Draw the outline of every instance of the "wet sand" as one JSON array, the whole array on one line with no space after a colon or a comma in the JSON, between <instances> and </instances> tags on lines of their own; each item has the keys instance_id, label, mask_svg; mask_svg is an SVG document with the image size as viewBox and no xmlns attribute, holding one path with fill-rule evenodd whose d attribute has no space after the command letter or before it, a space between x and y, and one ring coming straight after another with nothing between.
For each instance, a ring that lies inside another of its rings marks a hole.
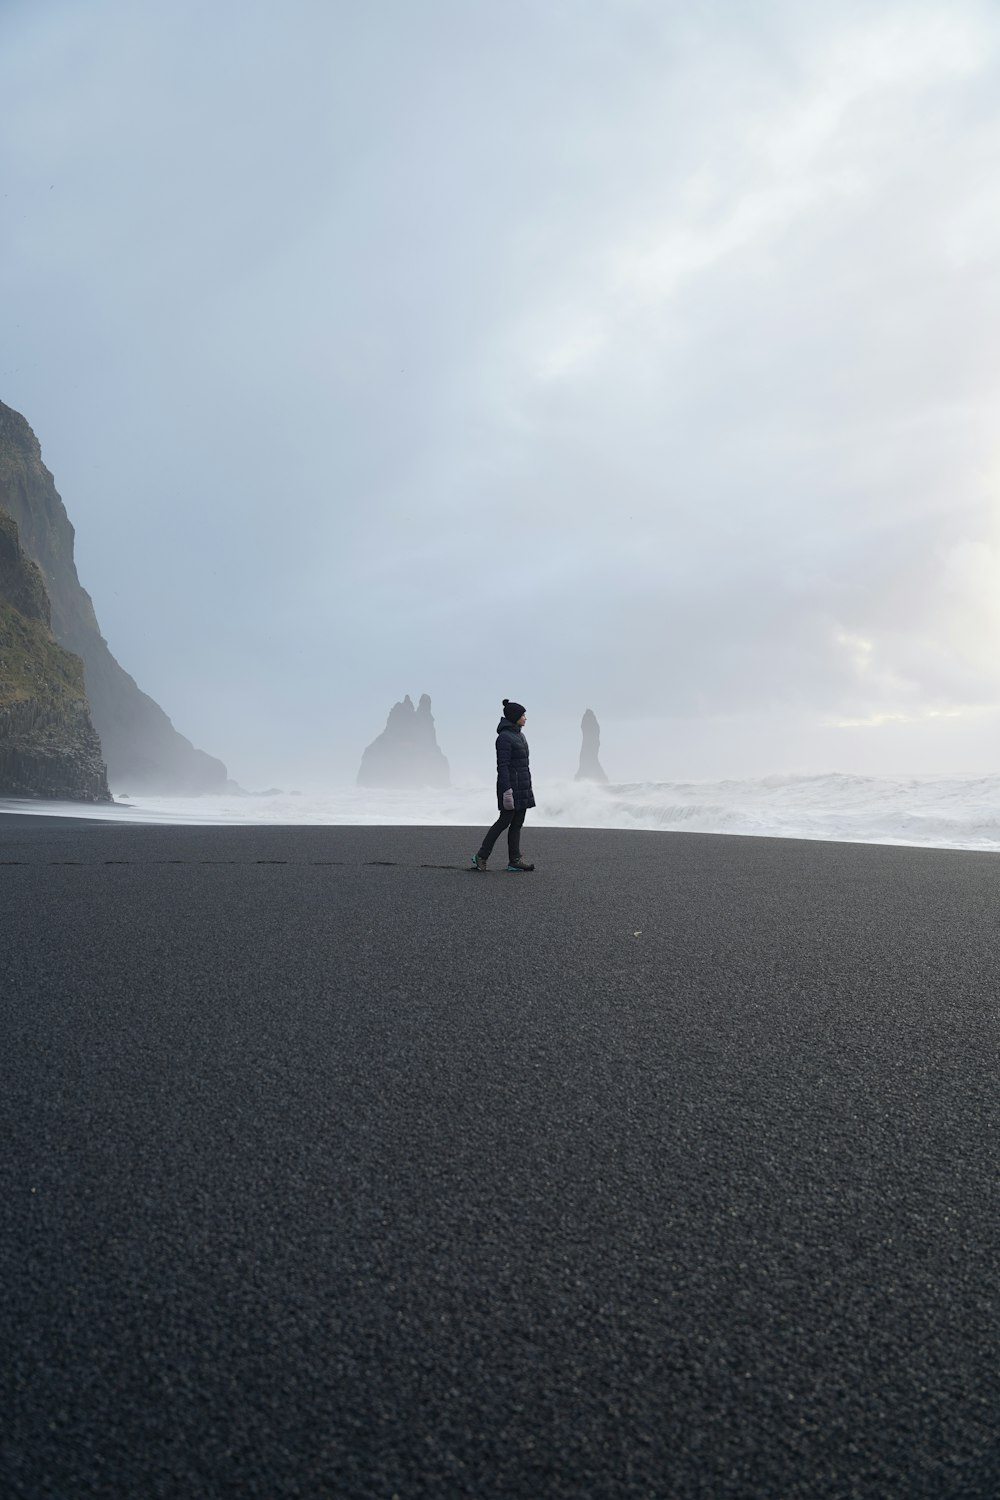
<instances>
[{"instance_id":1,"label":"wet sand","mask_svg":"<svg viewBox=\"0 0 1000 1500\"><path fill-rule=\"evenodd\" d=\"M994 1497L1000 1490L997 1081L1000 858L948 851L670 834L527 829L535 875L469 872L480 829L148 827L0 817L0 1059L3 1492L12 1496L455 1497Z\"/></svg>"}]
</instances>

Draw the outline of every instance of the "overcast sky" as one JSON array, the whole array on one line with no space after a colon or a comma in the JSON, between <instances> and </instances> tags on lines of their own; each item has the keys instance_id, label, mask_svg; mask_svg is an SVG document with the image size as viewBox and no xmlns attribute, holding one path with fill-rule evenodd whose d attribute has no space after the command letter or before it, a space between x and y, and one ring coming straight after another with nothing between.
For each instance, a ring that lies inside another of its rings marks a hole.
<instances>
[{"instance_id":1,"label":"overcast sky","mask_svg":"<svg viewBox=\"0 0 1000 1500\"><path fill-rule=\"evenodd\" d=\"M492 734L503 695L527 704L533 763L554 776L574 771L582 709L596 710L613 779L676 779L791 771L986 770L1000 762L1000 7L971 0L807 6L758 0L286 1L5 1L0 10L0 397L31 422L77 531L77 566L113 652L183 731L249 785L350 777L395 698L428 692L455 773L491 775Z\"/></svg>"}]
</instances>

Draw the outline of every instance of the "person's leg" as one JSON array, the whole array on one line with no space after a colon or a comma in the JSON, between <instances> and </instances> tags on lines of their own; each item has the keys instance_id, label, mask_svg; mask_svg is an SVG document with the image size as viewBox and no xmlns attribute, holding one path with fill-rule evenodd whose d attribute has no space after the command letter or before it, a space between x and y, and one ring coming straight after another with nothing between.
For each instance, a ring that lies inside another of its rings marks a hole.
<instances>
[{"instance_id":1,"label":"person's leg","mask_svg":"<svg viewBox=\"0 0 1000 1500\"><path fill-rule=\"evenodd\" d=\"M509 863L514 864L520 857L520 836L526 813L523 809L512 814L508 832L508 841Z\"/></svg>"},{"instance_id":2,"label":"person's leg","mask_svg":"<svg viewBox=\"0 0 1000 1500\"><path fill-rule=\"evenodd\" d=\"M484 859L488 859L500 834L507 828L513 818L517 816L514 812L503 810L495 824L488 830L483 839L478 854Z\"/></svg>"}]
</instances>

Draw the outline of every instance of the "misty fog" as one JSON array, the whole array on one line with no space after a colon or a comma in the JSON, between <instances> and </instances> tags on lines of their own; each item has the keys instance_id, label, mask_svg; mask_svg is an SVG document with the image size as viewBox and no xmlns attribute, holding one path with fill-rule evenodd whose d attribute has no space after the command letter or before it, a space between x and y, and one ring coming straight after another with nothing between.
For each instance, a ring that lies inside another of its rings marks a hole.
<instances>
[{"instance_id":1,"label":"misty fog","mask_svg":"<svg viewBox=\"0 0 1000 1500\"><path fill-rule=\"evenodd\" d=\"M428 692L452 776L489 782L500 698L526 703L536 782L573 776L584 708L597 712L611 782L749 777L791 772L987 771L996 767L1000 694L1000 539L995 419L1000 212L992 170L1000 137L1000 13L988 3L668 4L430 4L140 7L115 0L36 6L14 0L0 16L0 89L3 93L0 396L31 422L77 532L77 565L113 652L184 733L249 786L349 783L395 701Z\"/></svg>"}]
</instances>

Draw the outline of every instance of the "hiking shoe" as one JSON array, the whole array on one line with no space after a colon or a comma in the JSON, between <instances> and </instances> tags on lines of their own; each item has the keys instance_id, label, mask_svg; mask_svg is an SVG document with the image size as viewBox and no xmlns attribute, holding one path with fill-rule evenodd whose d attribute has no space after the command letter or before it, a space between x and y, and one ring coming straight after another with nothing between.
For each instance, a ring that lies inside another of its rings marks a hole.
<instances>
[{"instance_id":1,"label":"hiking shoe","mask_svg":"<svg viewBox=\"0 0 1000 1500\"><path fill-rule=\"evenodd\" d=\"M526 861L522 857L515 862L508 863L507 867L507 871L517 873L534 871L535 867L534 864Z\"/></svg>"},{"instance_id":2,"label":"hiking shoe","mask_svg":"<svg viewBox=\"0 0 1000 1500\"><path fill-rule=\"evenodd\" d=\"M472 856L472 868L484 872L488 870L488 862L487 858L478 853Z\"/></svg>"}]
</instances>

